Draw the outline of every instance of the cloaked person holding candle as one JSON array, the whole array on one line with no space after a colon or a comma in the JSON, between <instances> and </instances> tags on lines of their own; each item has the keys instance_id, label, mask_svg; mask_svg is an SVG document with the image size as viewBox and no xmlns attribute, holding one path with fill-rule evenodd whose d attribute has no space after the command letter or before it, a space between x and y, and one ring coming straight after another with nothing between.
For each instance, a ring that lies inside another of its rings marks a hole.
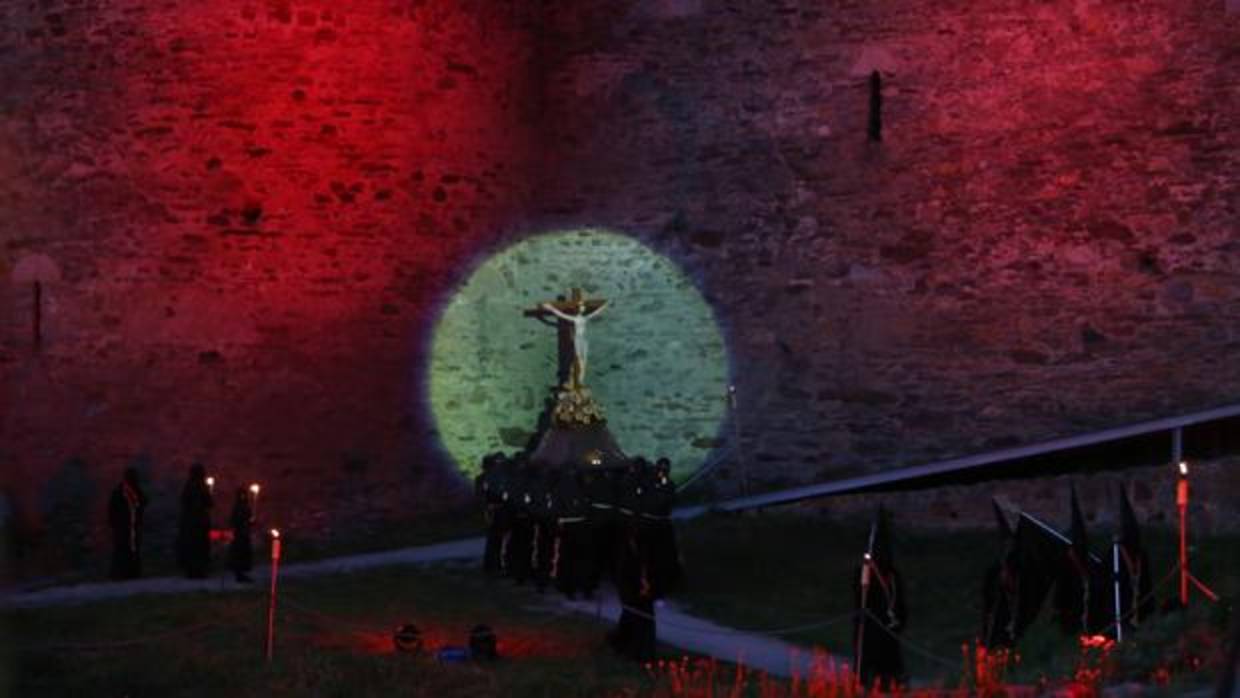
<instances>
[{"instance_id":1,"label":"cloaked person holding candle","mask_svg":"<svg viewBox=\"0 0 1240 698\"><path fill-rule=\"evenodd\" d=\"M229 565L238 583L252 583L253 581L249 574L253 566L253 553L251 537L251 531L254 515L252 501L257 495L257 484L247 488L243 486L237 488L230 520L232 531L232 539L229 546Z\"/></svg>"},{"instance_id":2,"label":"cloaked person holding candle","mask_svg":"<svg viewBox=\"0 0 1240 698\"><path fill-rule=\"evenodd\" d=\"M194 463L191 467L186 483L181 494L181 507L178 524L177 547L178 563L185 575L190 578L207 578L210 565L210 542L212 494L208 485L205 467L200 463Z\"/></svg>"}]
</instances>

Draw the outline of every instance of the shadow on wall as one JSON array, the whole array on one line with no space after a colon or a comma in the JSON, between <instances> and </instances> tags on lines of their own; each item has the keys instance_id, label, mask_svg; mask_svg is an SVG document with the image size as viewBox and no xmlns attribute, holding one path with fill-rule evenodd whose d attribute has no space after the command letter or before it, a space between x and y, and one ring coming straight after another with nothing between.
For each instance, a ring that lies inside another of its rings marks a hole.
<instances>
[{"instance_id":1,"label":"shadow on wall","mask_svg":"<svg viewBox=\"0 0 1240 698\"><path fill-rule=\"evenodd\" d=\"M42 524L40 534L44 560L56 567L81 568L89 559L93 547L94 512L101 508L101 496L99 484L91 477L89 466L83 458L76 456L64 462L47 483L41 499Z\"/></svg>"},{"instance_id":2,"label":"shadow on wall","mask_svg":"<svg viewBox=\"0 0 1240 698\"><path fill-rule=\"evenodd\" d=\"M10 482L0 497L0 550L5 563L0 572L0 583L96 568L100 574L106 573L109 544L106 522L107 499L115 482L102 480L99 471L80 455L65 460L39 492L23 492ZM178 504L178 484L174 479L152 480L153 460L143 453L131 459L125 467L136 467L151 503L146 512L144 530L144 557L153 558L171 555ZM117 483L123 468L117 468Z\"/></svg>"}]
</instances>

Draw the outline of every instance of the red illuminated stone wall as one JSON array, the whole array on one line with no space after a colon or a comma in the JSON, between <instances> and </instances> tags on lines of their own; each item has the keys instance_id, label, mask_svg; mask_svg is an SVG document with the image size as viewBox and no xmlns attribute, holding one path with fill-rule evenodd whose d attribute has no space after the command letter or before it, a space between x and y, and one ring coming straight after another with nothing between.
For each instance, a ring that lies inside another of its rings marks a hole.
<instances>
[{"instance_id":1,"label":"red illuminated stone wall","mask_svg":"<svg viewBox=\"0 0 1240 698\"><path fill-rule=\"evenodd\" d=\"M93 523L120 469L137 456L149 464L159 515L169 515L189 462L202 458L228 488L257 478L269 484L271 516L327 533L348 524L440 508L434 497L448 479L418 412L419 364L428 324L460 269L521 217L529 190L531 59L528 13L517 3L485 2L128 2L7 3L0 11L0 104L0 228L9 272L30 255L47 255L58 265L61 279L44 285L42 352L32 348L32 285L3 283L3 462L5 486L19 517L57 519L54 510L92 502L80 515ZM86 463L80 470L63 464L76 456Z\"/></svg>"},{"instance_id":2,"label":"red illuminated stone wall","mask_svg":"<svg viewBox=\"0 0 1240 698\"><path fill-rule=\"evenodd\" d=\"M230 483L260 478L278 492L274 513L321 534L432 510L463 489L443 460L421 405L422 357L436 310L467 266L500 241L551 226L582 223L630 231L686 266L716 308L733 353L750 471L768 483L822 479L1050 437L1240 400L1240 22L1217 2L1200 0L802 2L650 0L561 3L449 0L104 2L81 0L0 6L0 314L4 485L16 517L39 522L64 517L76 498L99 505L123 465L141 456L168 516L184 469L198 457ZM32 347L32 286L13 272L36 254L51 259L60 278L43 284L43 350ZM884 143L865 142L868 72L885 71Z\"/></svg>"}]
</instances>

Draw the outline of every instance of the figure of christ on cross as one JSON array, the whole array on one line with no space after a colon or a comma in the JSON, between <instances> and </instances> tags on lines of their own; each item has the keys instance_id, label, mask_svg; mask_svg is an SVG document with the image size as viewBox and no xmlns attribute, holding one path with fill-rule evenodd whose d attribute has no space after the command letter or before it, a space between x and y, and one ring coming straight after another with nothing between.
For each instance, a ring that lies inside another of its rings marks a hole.
<instances>
[{"instance_id":1,"label":"figure of christ on cross","mask_svg":"<svg viewBox=\"0 0 1240 698\"><path fill-rule=\"evenodd\" d=\"M585 299L580 288L573 288L567 300L541 303L538 308L525 311L525 315L535 317L544 320L548 314L557 318L559 327L570 331L572 352L566 385L571 388L579 388L584 385L588 356L588 345L586 335L586 327L588 320L596 316L607 305L608 301L599 299Z\"/></svg>"}]
</instances>

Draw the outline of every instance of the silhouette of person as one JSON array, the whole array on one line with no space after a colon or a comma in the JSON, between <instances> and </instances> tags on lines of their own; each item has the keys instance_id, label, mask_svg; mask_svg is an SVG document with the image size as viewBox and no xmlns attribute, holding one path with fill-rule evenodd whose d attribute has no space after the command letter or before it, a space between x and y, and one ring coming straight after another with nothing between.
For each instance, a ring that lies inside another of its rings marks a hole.
<instances>
[{"instance_id":1,"label":"silhouette of person","mask_svg":"<svg viewBox=\"0 0 1240 698\"><path fill-rule=\"evenodd\" d=\"M206 482L205 467L200 463L194 463L191 467L186 483L182 491L177 540L178 563L185 575L190 578L204 578L208 576L210 564L210 541L212 494Z\"/></svg>"},{"instance_id":2,"label":"silhouette of person","mask_svg":"<svg viewBox=\"0 0 1240 698\"><path fill-rule=\"evenodd\" d=\"M144 511L147 505L147 498L141 488L137 468L127 467L121 481L112 492L109 502L108 515L113 541L113 551L110 575L112 579L132 579L140 577L142 572L141 557L143 519Z\"/></svg>"},{"instance_id":3,"label":"silhouette of person","mask_svg":"<svg viewBox=\"0 0 1240 698\"><path fill-rule=\"evenodd\" d=\"M229 565L238 583L252 583L253 581L249 574L253 566L253 551L251 537L251 531L253 520L253 512L249 489L243 486L237 489L230 518L230 522L233 536L229 546Z\"/></svg>"}]
</instances>

